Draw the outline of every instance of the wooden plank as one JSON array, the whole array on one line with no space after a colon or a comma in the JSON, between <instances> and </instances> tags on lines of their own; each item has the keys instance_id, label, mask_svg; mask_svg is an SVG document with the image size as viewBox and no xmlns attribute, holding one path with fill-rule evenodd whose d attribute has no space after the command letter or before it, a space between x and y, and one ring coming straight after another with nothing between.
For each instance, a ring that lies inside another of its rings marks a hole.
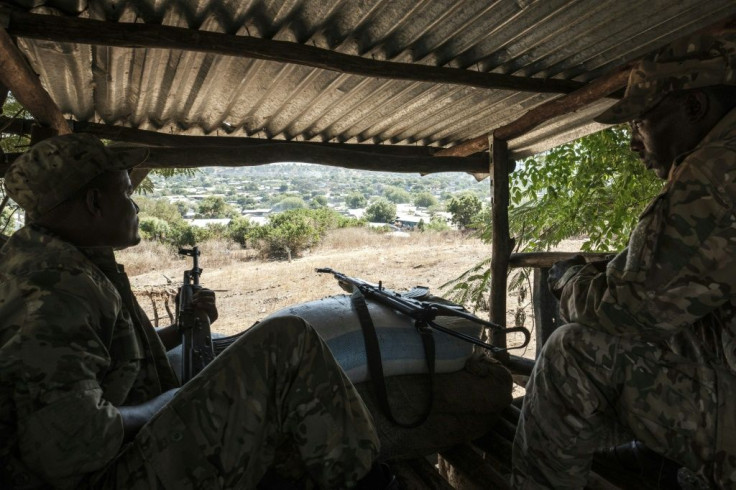
<instances>
[{"instance_id":1,"label":"wooden plank","mask_svg":"<svg viewBox=\"0 0 736 490\"><path fill-rule=\"evenodd\" d=\"M562 324L559 315L559 302L551 293L548 286L548 268L535 268L533 275L533 305L537 328L536 333L536 357L538 358L542 347L555 329Z\"/></svg>"},{"instance_id":2,"label":"wooden plank","mask_svg":"<svg viewBox=\"0 0 736 490\"><path fill-rule=\"evenodd\" d=\"M5 86L0 83L0 113L2 113L2 108L4 105L7 99L9 92L9 90Z\"/></svg>"},{"instance_id":3,"label":"wooden plank","mask_svg":"<svg viewBox=\"0 0 736 490\"><path fill-rule=\"evenodd\" d=\"M50 41L136 48L158 48L202 52L304 65L338 72L372 77L465 85L489 89L504 89L523 92L554 93L570 93L584 85L579 82L556 79L527 78L493 73L485 73L464 69L377 60L345 54L321 48L296 43L176 27L139 23L119 23L72 17L33 14L13 9L7 31L15 36Z\"/></svg>"},{"instance_id":4,"label":"wooden plank","mask_svg":"<svg viewBox=\"0 0 736 490\"><path fill-rule=\"evenodd\" d=\"M40 124L50 127L58 134L65 134L70 133L69 127L60 110L43 87L39 79L30 67L8 34L6 30L0 27L0 83L10 91L22 106L26 108L36 119Z\"/></svg>"},{"instance_id":5,"label":"wooden plank","mask_svg":"<svg viewBox=\"0 0 736 490\"><path fill-rule=\"evenodd\" d=\"M484 158L472 159L457 157L406 156L372 151L370 146L366 146L365 151L345 150L337 144L332 146L310 145L298 142L283 142L268 140L261 140L258 144L237 146L151 147L149 157L139 168L153 169L158 168L232 167L247 166L256 166L279 162L298 162L318 164L363 170L427 174L439 172L487 172L488 163ZM7 154L10 163L18 154ZM0 164L0 173L4 173L7 165Z\"/></svg>"},{"instance_id":6,"label":"wooden plank","mask_svg":"<svg viewBox=\"0 0 736 490\"><path fill-rule=\"evenodd\" d=\"M196 136L167 133L99 123L76 121L68 121L73 133L90 133L102 138L118 142L141 144L150 146L173 147L233 147L258 146L270 142L301 149L311 147L335 148L360 152L401 156L424 157L431 157L442 149L438 147L407 145L335 143L324 142L275 140L262 138L227 136ZM0 126L5 128L3 132L18 134L30 134L33 121L0 116ZM488 173L489 156L485 155L480 156L476 155L472 157L462 157L485 165L484 173Z\"/></svg>"},{"instance_id":7,"label":"wooden plank","mask_svg":"<svg viewBox=\"0 0 736 490\"><path fill-rule=\"evenodd\" d=\"M611 257L611 253L575 252L528 252L524 253L512 253L509 260L509 268L516 268L526 267L539 268L550 268L554 263L572 258L574 256L580 255L588 262L593 262L607 259Z\"/></svg>"},{"instance_id":8,"label":"wooden plank","mask_svg":"<svg viewBox=\"0 0 736 490\"><path fill-rule=\"evenodd\" d=\"M444 468L449 480L456 488L471 489L485 489L510 490L508 479L484 460L480 454L467 445L459 445L439 453L441 458L449 464L452 468Z\"/></svg>"},{"instance_id":9,"label":"wooden plank","mask_svg":"<svg viewBox=\"0 0 736 490\"><path fill-rule=\"evenodd\" d=\"M508 215L509 195L509 170L511 166L507 142L494 136L492 152L492 244L490 302L490 317L491 321L502 325L506 325L506 296L508 265L511 249ZM492 344L502 348L506 347L506 335L502 332L494 331L492 335Z\"/></svg>"},{"instance_id":10,"label":"wooden plank","mask_svg":"<svg viewBox=\"0 0 736 490\"><path fill-rule=\"evenodd\" d=\"M549 120L572 112L613 93L626 86L630 69L626 67L590 82L582 88L569 94L544 103L530 110L518 119L494 130L493 134L502 139L509 140L520 136ZM439 156L467 156L488 149L488 135L481 135L439 152Z\"/></svg>"},{"instance_id":11,"label":"wooden plank","mask_svg":"<svg viewBox=\"0 0 736 490\"><path fill-rule=\"evenodd\" d=\"M396 475L400 483L403 490L424 490L428 489L439 490L453 490L453 488L438 472L430 462L423 458L398 461L389 461L389 466Z\"/></svg>"}]
</instances>

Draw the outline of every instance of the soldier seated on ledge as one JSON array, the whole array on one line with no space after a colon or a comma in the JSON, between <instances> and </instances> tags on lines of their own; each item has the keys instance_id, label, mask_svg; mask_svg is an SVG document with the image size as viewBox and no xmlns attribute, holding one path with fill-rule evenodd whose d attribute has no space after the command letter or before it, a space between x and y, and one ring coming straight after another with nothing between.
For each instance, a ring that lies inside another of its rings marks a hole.
<instances>
[{"instance_id":1,"label":"soldier seated on ledge","mask_svg":"<svg viewBox=\"0 0 736 490\"><path fill-rule=\"evenodd\" d=\"M577 259L559 263L550 270L550 288L560 298L560 313L567 323L554 332L542 349L529 383L514 443L512 484L516 488L584 488L595 449L637 439L658 453L699 474L712 488L736 487L736 111L736 33L731 28L714 35L700 35L670 44L632 69L625 97L596 120L605 123L631 122L631 149L639 154L645 165L667 181L662 191L645 210L631 236L628 247L603 268Z\"/></svg>"},{"instance_id":2,"label":"soldier seated on ledge","mask_svg":"<svg viewBox=\"0 0 736 490\"><path fill-rule=\"evenodd\" d=\"M180 386L164 352L181 341L174 327L155 330L136 302L122 266L115 262L113 250L133 246L139 242L137 208L127 170L147 158L147 149L112 150L91 135L64 135L43 140L14 162L5 175L7 194L25 210L28 224L13 234L0 251L0 489L46 488L147 489L286 488L297 481L302 488L396 488L396 479L377 460L379 443L370 414L325 345L309 325L295 317L281 318L255 325L184 386ZM218 317L213 291L202 290L194 297L194 304L214 321Z\"/></svg>"}]
</instances>

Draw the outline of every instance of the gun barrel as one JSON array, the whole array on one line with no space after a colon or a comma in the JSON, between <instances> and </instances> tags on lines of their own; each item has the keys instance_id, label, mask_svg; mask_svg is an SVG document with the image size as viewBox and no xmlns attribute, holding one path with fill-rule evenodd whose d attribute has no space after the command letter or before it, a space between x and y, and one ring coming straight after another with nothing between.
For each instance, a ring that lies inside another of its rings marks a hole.
<instances>
[{"instance_id":1,"label":"gun barrel","mask_svg":"<svg viewBox=\"0 0 736 490\"><path fill-rule=\"evenodd\" d=\"M459 308L433 302L426 302L404 297L399 294L383 289L380 285L376 287L360 279L350 277L331 268L316 268L317 273L331 273L339 282L350 284L357 288L363 295L386 305L432 328L465 340L495 352L501 352L511 349L523 348L530 342L530 333L525 327L515 327L507 328L501 325L479 318L471 313ZM460 317L504 333L514 333L518 332L524 334L524 342L520 345L506 349L494 346L475 338L439 325L433 320L442 315Z\"/></svg>"}]
</instances>

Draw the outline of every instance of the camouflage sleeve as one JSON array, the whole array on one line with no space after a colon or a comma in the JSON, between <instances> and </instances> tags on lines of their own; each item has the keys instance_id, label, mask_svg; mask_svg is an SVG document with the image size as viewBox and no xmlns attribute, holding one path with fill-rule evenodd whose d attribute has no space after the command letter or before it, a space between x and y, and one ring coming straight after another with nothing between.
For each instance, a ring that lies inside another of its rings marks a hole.
<instances>
[{"instance_id":1,"label":"camouflage sleeve","mask_svg":"<svg viewBox=\"0 0 736 490\"><path fill-rule=\"evenodd\" d=\"M100 289L99 284L83 273L75 274L52 270L39 274L29 282L25 298L25 317L17 336L20 365L14 398L16 407L20 456L27 465L56 487L74 487L83 474L102 468L116 455L122 445L123 435L122 419L117 409L103 399L99 380L111 362L108 353L109 340L104 332L111 332L115 316L109 300L117 298Z\"/></svg>"},{"instance_id":2,"label":"camouflage sleeve","mask_svg":"<svg viewBox=\"0 0 736 490\"><path fill-rule=\"evenodd\" d=\"M732 293L733 279L736 275L736 260L732 246L736 238L733 202L736 192L733 176L736 172L736 152L717 147L704 149L692 154L677 167L664 190L646 209L631 236L628 247L610 262L605 273L600 273L592 265L571 270L561 278L558 286L563 288L560 305L562 317L567 321L582 323L609 333L651 341L658 341L669 337L725 303Z\"/></svg>"}]
</instances>

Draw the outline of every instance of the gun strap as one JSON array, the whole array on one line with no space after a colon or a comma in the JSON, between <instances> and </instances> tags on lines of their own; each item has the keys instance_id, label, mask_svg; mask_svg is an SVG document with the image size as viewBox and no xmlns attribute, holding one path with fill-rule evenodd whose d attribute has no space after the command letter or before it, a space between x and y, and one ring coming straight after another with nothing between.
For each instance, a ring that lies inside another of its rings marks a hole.
<instances>
[{"instance_id":1,"label":"gun strap","mask_svg":"<svg viewBox=\"0 0 736 490\"><path fill-rule=\"evenodd\" d=\"M432 408L434 396L435 350L434 340L431 329L417 320L417 328L422 340L429 376L429 399L425 409L414 422L406 423L395 420L388 399L378 339L364 296L357 291L350 297L359 319L362 329L365 345L366 355L368 368L379 406L390 421L399 426L406 428L413 428L422 424L427 420Z\"/></svg>"}]
</instances>

